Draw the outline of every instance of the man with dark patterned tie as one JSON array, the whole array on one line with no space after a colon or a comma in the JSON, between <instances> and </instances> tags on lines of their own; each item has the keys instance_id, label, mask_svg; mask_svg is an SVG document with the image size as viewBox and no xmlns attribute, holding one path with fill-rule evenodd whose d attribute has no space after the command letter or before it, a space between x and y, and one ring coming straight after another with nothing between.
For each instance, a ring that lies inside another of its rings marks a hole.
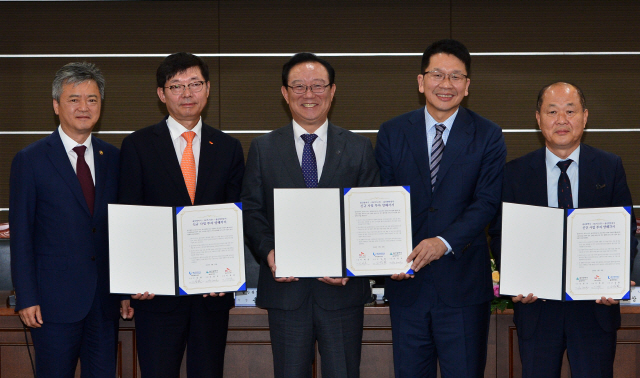
<instances>
[{"instance_id":1,"label":"man with dark patterned tie","mask_svg":"<svg viewBox=\"0 0 640 378\"><path fill-rule=\"evenodd\" d=\"M275 254L273 190L277 188L334 188L374 186L379 183L378 170L369 139L333 125L327 118L336 89L334 70L329 63L310 53L295 54L283 67L281 92L291 111L293 119L289 125L253 140L249 151L242 192L245 234L251 247L261 258L261 264L257 297L257 305L268 309L275 377L282 378L311 377L316 339L322 362L321 369L323 377L359 377L364 305L370 296L368 280L364 278L275 278Z\"/></svg>"},{"instance_id":2,"label":"man with dark patterned tie","mask_svg":"<svg viewBox=\"0 0 640 378\"><path fill-rule=\"evenodd\" d=\"M546 146L506 164L503 193L503 202L565 208L626 206L632 206L631 196L620 157L580 142L587 123L588 111L582 90L575 85L563 82L558 82L546 86L539 92L537 104L536 118ZM613 377L613 364L615 355L617 331L621 321L618 301L603 297L596 301L576 301L566 302L547 300L538 300L534 293L523 293L514 298L514 321L517 328L519 348L523 369L523 377L560 377L563 355L566 349L573 377ZM499 214L490 229L492 251L499 262L501 218ZM636 228L635 216L632 211L631 234L631 267L636 253L637 241L634 236Z\"/></svg>"}]
</instances>

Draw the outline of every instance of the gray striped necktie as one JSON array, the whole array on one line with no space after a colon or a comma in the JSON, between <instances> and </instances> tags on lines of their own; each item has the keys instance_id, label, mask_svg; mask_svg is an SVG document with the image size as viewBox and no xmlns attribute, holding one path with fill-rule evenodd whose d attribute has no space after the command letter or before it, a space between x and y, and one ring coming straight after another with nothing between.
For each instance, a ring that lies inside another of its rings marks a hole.
<instances>
[{"instance_id":1,"label":"gray striped necktie","mask_svg":"<svg viewBox=\"0 0 640 378\"><path fill-rule=\"evenodd\" d=\"M432 144L430 168L431 172L431 178L432 192L434 191L435 185L437 178L437 174L439 170L440 161L443 155L445 145L442 138L442 135L446 127L442 124L436 124L436 134Z\"/></svg>"}]
</instances>

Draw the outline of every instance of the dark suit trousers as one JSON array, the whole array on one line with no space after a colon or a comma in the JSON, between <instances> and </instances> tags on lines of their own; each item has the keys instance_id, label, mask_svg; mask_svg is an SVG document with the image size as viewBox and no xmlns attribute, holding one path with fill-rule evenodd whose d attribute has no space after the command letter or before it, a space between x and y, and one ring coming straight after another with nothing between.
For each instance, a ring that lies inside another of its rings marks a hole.
<instances>
[{"instance_id":1,"label":"dark suit trousers","mask_svg":"<svg viewBox=\"0 0 640 378\"><path fill-rule=\"evenodd\" d=\"M439 361L442 378L470 378L483 377L486 361L490 314L490 306L489 302L478 305L455 307L448 306L439 298L433 282L426 276L421 286L417 301L411 306L402 306L391 304L390 311L392 331L395 378L436 378L438 359Z\"/></svg>"},{"instance_id":2,"label":"dark suit trousers","mask_svg":"<svg viewBox=\"0 0 640 378\"><path fill-rule=\"evenodd\" d=\"M217 311L211 311L207 307L202 296L198 295L176 298L181 302L174 310L166 312L135 310L137 341L137 348L142 378L174 378L180 376L180 368L185 349L187 347L187 376L191 378L210 377L222 378L223 374L224 358L226 343L229 314L228 309Z\"/></svg>"},{"instance_id":3,"label":"dark suit trousers","mask_svg":"<svg viewBox=\"0 0 640 378\"><path fill-rule=\"evenodd\" d=\"M36 367L37 378L70 378L74 377L79 357L81 364L81 378L113 378L116 373L116 355L118 335L118 319L106 319L99 301L95 297L92 306L86 317L80 321L72 323L50 323L44 318L42 327L30 329L35 351Z\"/></svg>"},{"instance_id":4,"label":"dark suit trousers","mask_svg":"<svg viewBox=\"0 0 640 378\"><path fill-rule=\"evenodd\" d=\"M290 310L268 309L270 332L274 363L275 378L312 378L312 364L315 353L315 343L317 339L321 360L321 369L323 378L358 378L361 358L361 346L363 330L364 306L360 305L336 310L326 310L319 306L310 295L297 310Z\"/></svg>"},{"instance_id":5,"label":"dark suit trousers","mask_svg":"<svg viewBox=\"0 0 640 378\"><path fill-rule=\"evenodd\" d=\"M617 331L607 332L600 326L593 311L584 311L583 303L552 301L546 301L542 303L520 304L519 307L534 305L541 306L540 313L536 327L531 337L526 339L518 335L520 354L523 367L523 378L541 377L548 378L560 377L563 356L566 349L573 377L612 378L617 336Z\"/></svg>"}]
</instances>

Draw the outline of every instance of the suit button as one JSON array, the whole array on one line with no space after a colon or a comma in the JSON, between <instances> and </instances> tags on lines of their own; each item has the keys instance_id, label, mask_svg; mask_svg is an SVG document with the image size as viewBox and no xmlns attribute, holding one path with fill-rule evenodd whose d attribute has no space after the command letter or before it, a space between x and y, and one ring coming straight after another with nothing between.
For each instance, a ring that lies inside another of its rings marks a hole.
<instances>
[{"instance_id":1,"label":"suit button","mask_svg":"<svg viewBox=\"0 0 640 378\"><path fill-rule=\"evenodd\" d=\"M96 233L96 228L93 228L92 231L94 233Z\"/></svg>"},{"instance_id":2,"label":"suit button","mask_svg":"<svg viewBox=\"0 0 640 378\"><path fill-rule=\"evenodd\" d=\"M434 212L438 210L432 207L429 207L428 210L430 212Z\"/></svg>"},{"instance_id":3,"label":"suit button","mask_svg":"<svg viewBox=\"0 0 640 378\"><path fill-rule=\"evenodd\" d=\"M96 260L95 256L92 256L91 259L91 261L95 261Z\"/></svg>"}]
</instances>

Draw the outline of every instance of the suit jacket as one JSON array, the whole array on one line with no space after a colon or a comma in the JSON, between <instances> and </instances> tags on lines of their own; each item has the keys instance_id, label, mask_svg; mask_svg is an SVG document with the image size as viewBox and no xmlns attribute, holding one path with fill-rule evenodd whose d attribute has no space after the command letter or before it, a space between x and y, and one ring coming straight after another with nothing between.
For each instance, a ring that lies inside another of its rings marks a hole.
<instances>
[{"instance_id":1,"label":"suit jacket","mask_svg":"<svg viewBox=\"0 0 640 378\"><path fill-rule=\"evenodd\" d=\"M87 315L95 298L101 301L106 316L115 320L119 315L119 297L109 294L107 204L116 202L117 198L119 151L113 146L92 136L95 174L95 192L94 215L90 213L77 176L71 164L57 129L51 135L28 146L17 154L12 162L10 191L11 257L12 276L17 298L16 311L39 304L44 322L69 323L79 321Z\"/></svg>"},{"instance_id":2,"label":"suit jacket","mask_svg":"<svg viewBox=\"0 0 640 378\"><path fill-rule=\"evenodd\" d=\"M258 287L257 306L289 310L296 310L308 296L312 295L321 307L328 310L340 309L356 305L363 305L370 296L370 287L366 278L351 278L345 287L334 286L323 283L314 278L301 278L298 282L280 283L275 281L267 264L268 253L275 248L273 192L274 188L306 188L295 147L293 124L289 125L254 139L250 148L247 161L247 171L244 179L242 195L245 234L253 251L260 257L261 263ZM370 140L329 123L328 129L326 158L318 184L318 188L334 188L375 186L379 184L379 177Z\"/></svg>"},{"instance_id":3,"label":"suit jacket","mask_svg":"<svg viewBox=\"0 0 640 378\"><path fill-rule=\"evenodd\" d=\"M377 138L376 155L380 171L382 185L409 185L411 189L412 226L414 247L424 239L441 236L452 246L452 252L424 267L411 279L402 281L386 280L386 295L393 305L411 306L417 299L422 280L429 279L433 281L440 298L448 305L454 307L477 304L491 300L492 290L489 250L484 230L499 208L504 165L506 157L506 148L500 127L475 113L460 107L448 138L440 164L435 188L432 194L424 108L404 114L382 124Z\"/></svg>"},{"instance_id":4,"label":"suit jacket","mask_svg":"<svg viewBox=\"0 0 640 378\"><path fill-rule=\"evenodd\" d=\"M595 207L632 206L632 201L621 159L616 155L582 144L580 152L579 165L578 207ZM503 201L521 204L548 206L547 182L545 156L545 148L541 148L506 164L503 193ZM577 301L565 304L573 307L568 311L575 311L574 321L579 322L586 317L578 315L586 311L594 311L599 324L606 331L616 330L620 325L620 316L619 305L611 306L600 305L592 301ZM542 299L530 304L514 303L514 320L520 336L526 338L532 336L536 328L540 311L546 304ZM499 213L490 229L492 251L499 264L500 258L500 240L501 218ZM636 253L637 241L635 237L636 225L635 216L632 211L631 234L631 267Z\"/></svg>"},{"instance_id":5,"label":"suit jacket","mask_svg":"<svg viewBox=\"0 0 640 378\"><path fill-rule=\"evenodd\" d=\"M119 203L126 204L161 206L190 206L191 202L165 118L160 123L139 130L124 138L121 148ZM244 156L240 142L226 134L207 125L203 124L196 190L194 205L239 202L242 179L244 172ZM150 311L165 312L173 310L179 303L179 298L156 296L153 300L137 301L134 305L138 308ZM233 296L228 295L223 297L209 297L205 300L210 310L228 309L233 303Z\"/></svg>"}]
</instances>

